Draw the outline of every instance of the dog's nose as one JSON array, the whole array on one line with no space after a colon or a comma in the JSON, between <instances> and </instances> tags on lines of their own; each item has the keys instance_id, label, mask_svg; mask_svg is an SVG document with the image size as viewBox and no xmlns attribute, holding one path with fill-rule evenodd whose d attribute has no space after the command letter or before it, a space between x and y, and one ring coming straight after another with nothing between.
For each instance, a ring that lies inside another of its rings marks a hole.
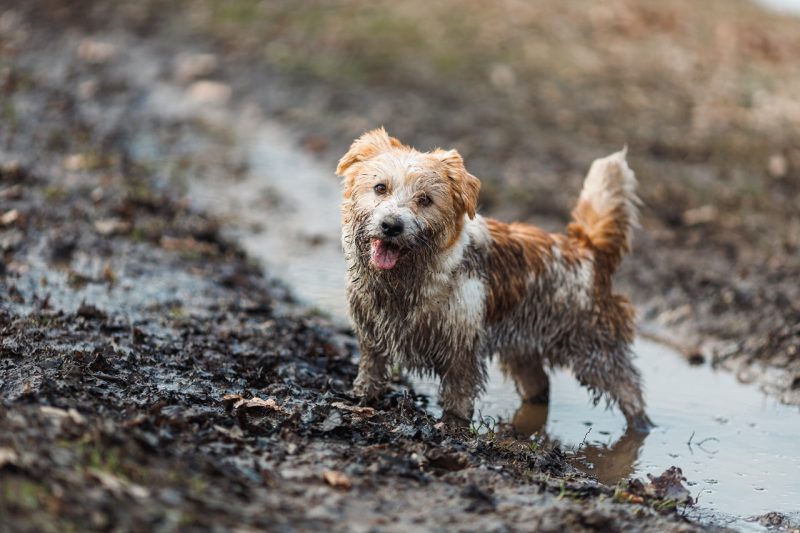
<instances>
[{"instance_id":1,"label":"dog's nose","mask_svg":"<svg viewBox=\"0 0 800 533\"><path fill-rule=\"evenodd\" d=\"M381 227L384 234L389 237L394 237L399 235L402 233L404 228L402 220L394 217L386 217L381 223Z\"/></svg>"}]
</instances>

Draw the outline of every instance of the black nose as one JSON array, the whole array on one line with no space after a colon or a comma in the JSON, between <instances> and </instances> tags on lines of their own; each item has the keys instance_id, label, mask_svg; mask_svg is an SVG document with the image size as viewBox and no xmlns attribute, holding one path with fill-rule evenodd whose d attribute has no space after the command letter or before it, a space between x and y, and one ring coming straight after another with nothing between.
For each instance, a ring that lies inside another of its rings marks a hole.
<instances>
[{"instance_id":1,"label":"black nose","mask_svg":"<svg viewBox=\"0 0 800 533\"><path fill-rule=\"evenodd\" d=\"M394 237L400 235L403 231L404 227L402 222L400 219L392 217L386 217L381 223L381 227L384 234L389 237Z\"/></svg>"}]
</instances>

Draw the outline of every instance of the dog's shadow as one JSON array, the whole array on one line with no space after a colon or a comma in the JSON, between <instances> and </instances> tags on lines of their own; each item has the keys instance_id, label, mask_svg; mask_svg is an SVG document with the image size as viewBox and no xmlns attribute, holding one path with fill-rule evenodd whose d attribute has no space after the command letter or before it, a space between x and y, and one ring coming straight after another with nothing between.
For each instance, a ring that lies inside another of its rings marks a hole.
<instances>
[{"instance_id":1,"label":"dog's shadow","mask_svg":"<svg viewBox=\"0 0 800 533\"><path fill-rule=\"evenodd\" d=\"M601 482L612 485L630 477L635 472L635 466L644 442L648 434L630 428L616 441L609 445L585 442L580 447L575 456L577 466L590 468L589 473L597 478ZM535 434L542 435L544 442L556 443L557 440L545 432L549 409L546 404L533 404L525 402L517 410L512 420L513 429L522 437L528 438Z\"/></svg>"}]
</instances>

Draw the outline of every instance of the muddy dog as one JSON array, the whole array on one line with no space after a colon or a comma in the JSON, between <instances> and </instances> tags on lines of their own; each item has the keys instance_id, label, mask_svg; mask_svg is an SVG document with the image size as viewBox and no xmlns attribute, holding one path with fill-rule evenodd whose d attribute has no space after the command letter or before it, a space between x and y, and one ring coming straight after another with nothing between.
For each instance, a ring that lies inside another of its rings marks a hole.
<instances>
[{"instance_id":1,"label":"muddy dog","mask_svg":"<svg viewBox=\"0 0 800 533\"><path fill-rule=\"evenodd\" d=\"M549 382L545 367L570 367L596 403L604 396L609 404L618 404L630 427L644 432L652 425L646 414L640 375L631 362L635 312L628 300L612 291L612 274L630 249L631 233L637 218L636 180L627 163L625 150L593 162L565 234L552 234L534 226L518 223L507 224L475 214L481 181L467 171L462 158L456 150L418 151L389 136L383 128L363 134L340 160L336 173L343 178L342 239L348 269L346 287L350 315L360 344L361 358L354 393L367 401L380 395L391 363L420 374L435 374L441 378L440 399L446 423L464 425L472 418L474 400L485 389L487 359L498 356L503 371L513 379L524 402L548 403Z\"/></svg>"}]
</instances>

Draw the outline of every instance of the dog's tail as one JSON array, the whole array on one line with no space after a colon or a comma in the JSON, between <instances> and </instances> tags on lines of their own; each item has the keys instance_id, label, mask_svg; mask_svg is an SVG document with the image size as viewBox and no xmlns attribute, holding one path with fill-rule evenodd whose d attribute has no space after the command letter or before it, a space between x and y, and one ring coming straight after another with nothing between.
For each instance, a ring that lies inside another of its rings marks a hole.
<instances>
[{"instance_id":1,"label":"dog's tail","mask_svg":"<svg viewBox=\"0 0 800 533\"><path fill-rule=\"evenodd\" d=\"M569 227L570 234L582 236L588 240L595 251L605 259L612 272L620 263L623 255L630 251L632 230L638 223L638 211L637 207L640 203L635 191L637 182L635 176L626 161L627 147L618 152L593 162L585 180L578 202L572 213L573 221Z\"/></svg>"}]
</instances>

